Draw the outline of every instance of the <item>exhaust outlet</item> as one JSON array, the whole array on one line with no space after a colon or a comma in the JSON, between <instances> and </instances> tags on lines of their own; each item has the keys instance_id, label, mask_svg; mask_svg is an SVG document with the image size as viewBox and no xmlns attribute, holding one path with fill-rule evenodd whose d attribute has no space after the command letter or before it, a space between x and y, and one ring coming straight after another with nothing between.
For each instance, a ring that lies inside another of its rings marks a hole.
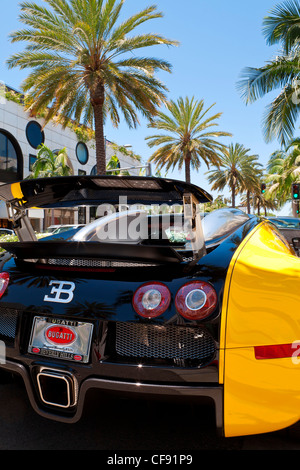
<instances>
[{"instance_id":1,"label":"exhaust outlet","mask_svg":"<svg viewBox=\"0 0 300 470\"><path fill-rule=\"evenodd\" d=\"M55 370L43 369L37 375L37 381L39 392L41 399L45 404L62 408L69 408L75 405L77 401L77 382L73 375L67 372L63 372Z\"/></svg>"}]
</instances>

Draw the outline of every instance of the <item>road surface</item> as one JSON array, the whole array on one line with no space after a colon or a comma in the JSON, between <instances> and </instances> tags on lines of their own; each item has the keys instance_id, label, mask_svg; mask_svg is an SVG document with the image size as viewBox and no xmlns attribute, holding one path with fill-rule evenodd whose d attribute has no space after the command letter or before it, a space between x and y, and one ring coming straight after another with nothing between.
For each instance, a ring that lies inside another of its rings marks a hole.
<instances>
[{"instance_id":1,"label":"road surface","mask_svg":"<svg viewBox=\"0 0 300 470\"><path fill-rule=\"evenodd\" d=\"M148 402L111 397L95 392L91 398L91 403L86 407L82 420L73 425L46 420L34 412L27 398L23 384L19 382L0 384L0 442L0 450L76 450L135 451L153 451L161 453L176 452L183 450L192 452L202 450L300 450L300 426L295 426L289 430L284 430L262 435L232 438L224 438L218 437L215 430L214 415L213 409L200 406L191 406L187 404L177 403Z\"/></svg>"}]
</instances>

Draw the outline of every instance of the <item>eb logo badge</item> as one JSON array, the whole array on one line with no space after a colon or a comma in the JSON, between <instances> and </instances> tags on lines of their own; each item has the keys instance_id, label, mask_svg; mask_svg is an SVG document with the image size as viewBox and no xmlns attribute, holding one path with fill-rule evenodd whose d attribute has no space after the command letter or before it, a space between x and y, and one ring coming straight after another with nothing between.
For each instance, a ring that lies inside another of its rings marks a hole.
<instances>
[{"instance_id":1,"label":"eb logo badge","mask_svg":"<svg viewBox=\"0 0 300 470\"><path fill-rule=\"evenodd\" d=\"M45 295L44 300L45 302L66 303L70 303L73 299L74 295L75 285L73 282L63 281L51 281L49 285L53 286L50 295Z\"/></svg>"}]
</instances>

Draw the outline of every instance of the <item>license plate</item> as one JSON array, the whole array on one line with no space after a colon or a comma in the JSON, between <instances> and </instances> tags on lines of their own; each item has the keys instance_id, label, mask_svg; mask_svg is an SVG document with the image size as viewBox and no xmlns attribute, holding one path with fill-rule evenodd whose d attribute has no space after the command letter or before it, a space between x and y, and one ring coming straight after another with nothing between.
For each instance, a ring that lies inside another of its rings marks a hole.
<instances>
[{"instance_id":1,"label":"license plate","mask_svg":"<svg viewBox=\"0 0 300 470\"><path fill-rule=\"evenodd\" d=\"M35 317L32 328L31 336L28 349L28 353L76 362L87 363L89 360L89 355L92 337L93 325L85 322L70 321L61 319L55 319L44 317Z\"/></svg>"}]
</instances>

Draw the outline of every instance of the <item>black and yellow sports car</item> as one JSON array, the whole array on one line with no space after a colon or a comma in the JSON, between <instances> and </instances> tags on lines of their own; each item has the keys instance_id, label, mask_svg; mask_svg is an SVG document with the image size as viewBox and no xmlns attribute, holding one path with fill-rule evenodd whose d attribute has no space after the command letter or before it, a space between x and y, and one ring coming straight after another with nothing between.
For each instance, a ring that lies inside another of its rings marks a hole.
<instances>
[{"instance_id":1,"label":"black and yellow sports car","mask_svg":"<svg viewBox=\"0 0 300 470\"><path fill-rule=\"evenodd\" d=\"M4 250L0 262L0 370L22 376L32 407L43 417L70 423L79 420L90 389L137 395L141 397L162 396L211 401L215 406L217 427L226 437L275 431L298 422L300 413L300 311L299 307L300 259L272 223L233 209L221 209L202 217L199 204L211 201L211 195L194 185L172 180L148 177L84 176L28 180L0 187L0 199L6 202L9 218L20 241L0 244ZM29 222L28 211L33 208L89 212L89 223L82 227L38 240Z\"/></svg>"}]
</instances>

